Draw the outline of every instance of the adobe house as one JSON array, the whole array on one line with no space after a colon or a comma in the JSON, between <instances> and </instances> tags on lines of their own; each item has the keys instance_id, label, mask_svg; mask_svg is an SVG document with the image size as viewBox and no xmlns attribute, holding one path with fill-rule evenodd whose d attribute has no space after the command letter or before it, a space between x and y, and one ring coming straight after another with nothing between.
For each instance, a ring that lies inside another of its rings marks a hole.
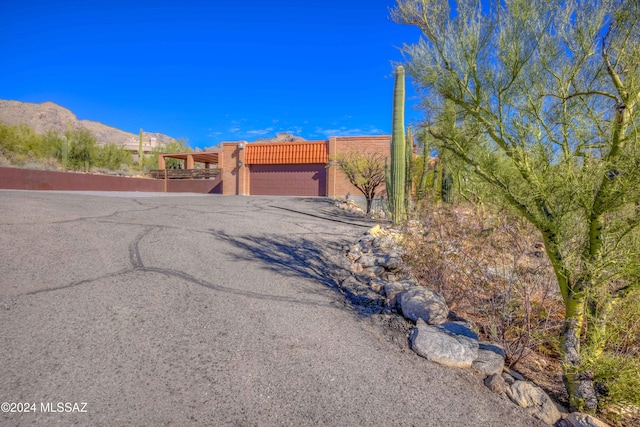
<instances>
[{"instance_id":1,"label":"adobe house","mask_svg":"<svg viewBox=\"0 0 640 427\"><path fill-rule=\"evenodd\" d=\"M186 169L194 169L196 162L203 163L205 169L217 169L221 174L221 193L227 195L263 195L343 197L348 194L360 196L360 191L353 186L339 169L334 160L338 156L351 150L367 152L378 151L388 158L390 157L390 135L381 136L339 136L317 141L252 143L244 141L221 143L221 149L215 152L201 152L159 155L159 168L165 170L165 158L176 158L184 160ZM381 185L377 194L383 193L384 185Z\"/></svg>"}]
</instances>

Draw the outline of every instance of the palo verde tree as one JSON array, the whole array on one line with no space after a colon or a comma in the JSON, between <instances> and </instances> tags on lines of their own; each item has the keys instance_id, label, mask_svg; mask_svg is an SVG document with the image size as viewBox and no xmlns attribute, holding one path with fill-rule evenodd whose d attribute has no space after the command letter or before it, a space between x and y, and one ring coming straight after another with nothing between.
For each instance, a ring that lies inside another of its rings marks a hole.
<instances>
[{"instance_id":1,"label":"palo verde tree","mask_svg":"<svg viewBox=\"0 0 640 427\"><path fill-rule=\"evenodd\" d=\"M609 350L607 329L613 309L640 286L638 258L638 224L640 220L640 152L638 103L640 99L640 13L638 0L398 0L391 14L396 22L417 26L424 35L418 43L404 46L408 71L422 91L426 111L442 112L447 101L455 106L457 126L446 133L434 118L429 129L441 148L462 161L498 195L539 230L556 275L566 312L560 339L564 379L572 408L593 411L599 398L592 384L599 379L592 368ZM621 364L615 376L627 368Z\"/></svg>"},{"instance_id":2,"label":"palo verde tree","mask_svg":"<svg viewBox=\"0 0 640 427\"><path fill-rule=\"evenodd\" d=\"M359 190L366 197L366 215L370 214L372 202L375 197L377 188L385 181L385 159L383 155L375 151L362 152L351 150L346 153L338 156L336 160L337 166L345 175L351 184Z\"/></svg>"}]
</instances>

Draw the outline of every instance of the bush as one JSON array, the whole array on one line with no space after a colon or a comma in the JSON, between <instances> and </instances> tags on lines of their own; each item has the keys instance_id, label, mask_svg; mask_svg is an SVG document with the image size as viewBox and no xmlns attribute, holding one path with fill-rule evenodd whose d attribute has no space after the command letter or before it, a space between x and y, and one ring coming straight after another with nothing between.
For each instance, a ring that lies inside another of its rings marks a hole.
<instances>
[{"instance_id":1,"label":"bush","mask_svg":"<svg viewBox=\"0 0 640 427\"><path fill-rule=\"evenodd\" d=\"M553 269L544 252L542 243L535 230L506 211L485 212L482 207L469 204L437 205L425 200L420 213L420 227L412 230L403 239L408 263L419 280L443 295L454 312L474 322L484 338L500 343L505 351L507 363L512 367L533 351L547 355L557 356L557 336L562 325L563 305L557 290Z\"/></svg>"},{"instance_id":2,"label":"bush","mask_svg":"<svg viewBox=\"0 0 640 427\"><path fill-rule=\"evenodd\" d=\"M468 204L435 204L427 197L418 213L418 220L406 231L402 243L406 250L406 261L419 281L442 294L451 308L457 315L475 323L482 338L497 342L504 347L507 363L530 375L539 375L535 380L557 398L566 399L560 376L560 358L558 336L563 324L564 310L555 277L538 232L524 221L514 216L507 210ZM640 292L636 270L631 270L627 277L620 277L619 282L632 284L624 298L620 298L606 322L606 346L600 354L585 344L582 356L585 371L590 372L600 393L599 410L613 423L622 420L620 425L634 425L640 415ZM637 247L640 242L638 237L631 246Z\"/></svg>"},{"instance_id":3,"label":"bush","mask_svg":"<svg viewBox=\"0 0 640 427\"><path fill-rule=\"evenodd\" d=\"M94 166L101 168L105 168L112 171L123 169L128 169L133 163L133 157L131 153L125 149L113 143L109 143L96 149Z\"/></svg>"}]
</instances>

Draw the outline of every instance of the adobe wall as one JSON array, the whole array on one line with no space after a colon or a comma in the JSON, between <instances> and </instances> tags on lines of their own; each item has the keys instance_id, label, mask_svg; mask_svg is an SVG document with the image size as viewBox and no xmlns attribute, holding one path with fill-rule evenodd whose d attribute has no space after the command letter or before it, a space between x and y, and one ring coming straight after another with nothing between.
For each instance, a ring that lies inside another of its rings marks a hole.
<instances>
[{"instance_id":1,"label":"adobe wall","mask_svg":"<svg viewBox=\"0 0 640 427\"><path fill-rule=\"evenodd\" d=\"M227 195L249 195L248 168L245 162L245 149L239 149L240 144L246 145L246 142L240 141L241 142L225 143L222 144L222 154L219 161L219 166L223 168L222 179L222 194Z\"/></svg>"},{"instance_id":2,"label":"adobe wall","mask_svg":"<svg viewBox=\"0 0 640 427\"><path fill-rule=\"evenodd\" d=\"M390 159L390 149L391 135L383 135L381 136L364 136L342 137L330 137L329 144L329 159L333 160L333 165L329 168L327 180L328 189L327 193L329 197L343 197L348 193L354 196L362 196L362 192L352 185L344 174L339 169L335 161L338 155L347 153L351 150L362 152L366 152L377 151L383 154L386 158ZM383 183L376 189L376 195L380 195L385 194L385 184Z\"/></svg>"},{"instance_id":3,"label":"adobe wall","mask_svg":"<svg viewBox=\"0 0 640 427\"><path fill-rule=\"evenodd\" d=\"M164 180L142 178L135 178L67 172L46 171L15 168L0 168L0 189L35 190L82 191L120 191L165 192L165 184ZM222 193L221 174L215 180L167 180L167 192Z\"/></svg>"}]
</instances>

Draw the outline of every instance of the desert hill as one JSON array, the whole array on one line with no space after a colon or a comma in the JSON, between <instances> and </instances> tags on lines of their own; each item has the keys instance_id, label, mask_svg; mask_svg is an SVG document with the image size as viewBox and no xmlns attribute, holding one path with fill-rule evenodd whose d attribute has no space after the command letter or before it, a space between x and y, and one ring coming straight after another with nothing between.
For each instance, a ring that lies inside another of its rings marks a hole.
<instances>
[{"instance_id":1,"label":"desert hill","mask_svg":"<svg viewBox=\"0 0 640 427\"><path fill-rule=\"evenodd\" d=\"M138 152L139 136L95 121L79 120L70 110L52 102L45 102L40 104L8 100L0 100L0 122L10 125L18 125L25 124L31 127L38 133L44 133L52 131L62 134L66 131L69 121L73 129L85 128L90 131L96 136L98 144L114 143L122 146L131 151ZM145 152L149 152L154 148L163 146L174 139L166 135L158 133L143 132L143 147Z\"/></svg>"}]
</instances>

